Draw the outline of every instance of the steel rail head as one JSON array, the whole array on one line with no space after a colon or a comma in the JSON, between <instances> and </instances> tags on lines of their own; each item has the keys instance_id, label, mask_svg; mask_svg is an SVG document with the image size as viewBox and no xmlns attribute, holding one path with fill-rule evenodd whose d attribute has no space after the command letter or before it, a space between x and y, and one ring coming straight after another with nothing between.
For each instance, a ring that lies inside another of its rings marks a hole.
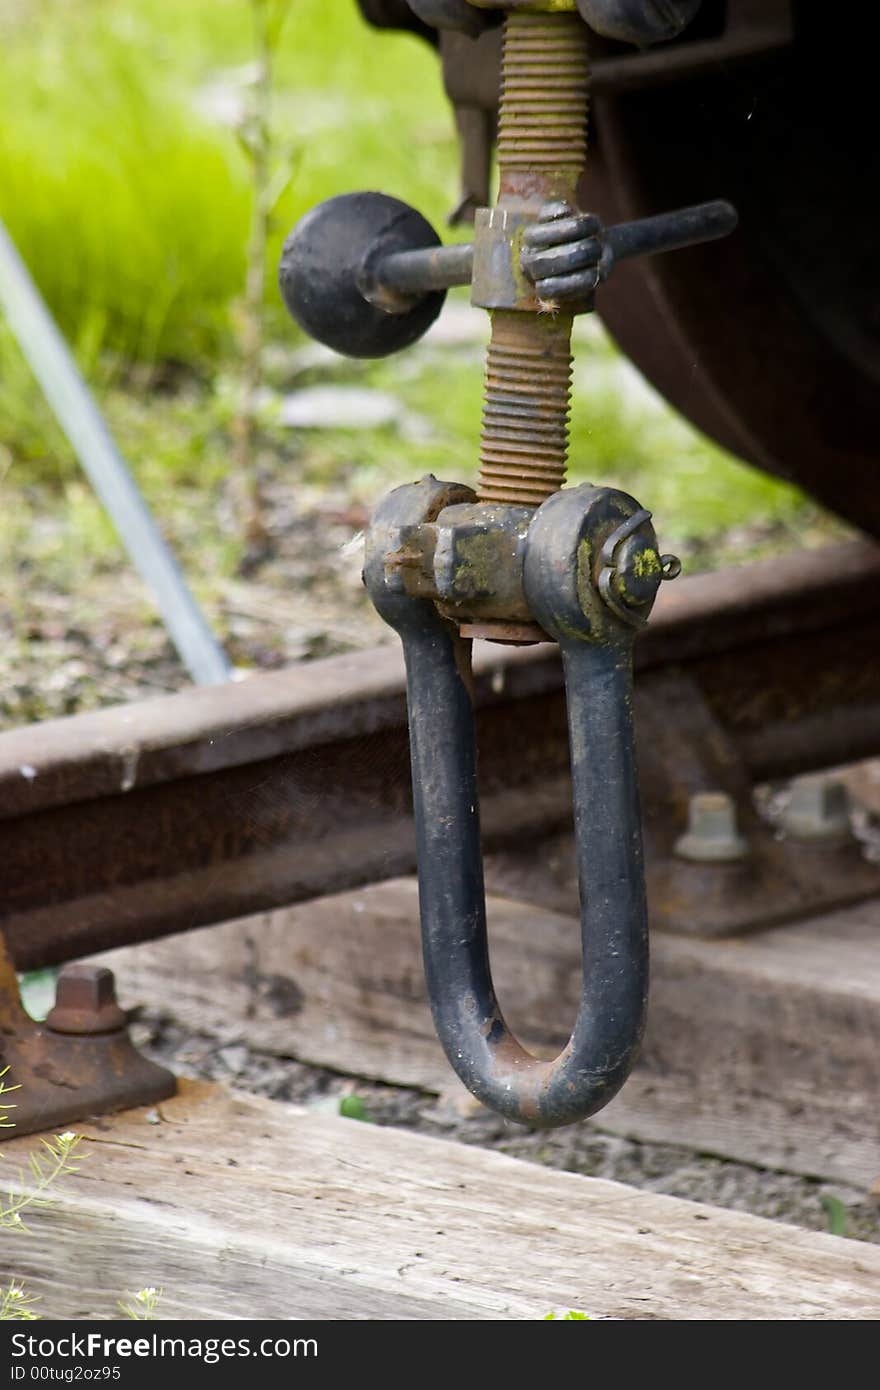
<instances>
[{"instance_id":1,"label":"steel rail head","mask_svg":"<svg viewBox=\"0 0 880 1390\"><path fill-rule=\"evenodd\" d=\"M406 661L424 965L435 1025L451 1065L475 1096L510 1120L546 1127L574 1122L599 1110L618 1092L636 1059L643 1032L648 978L648 938L632 707L632 647L637 625L621 617L602 595L598 576L608 568L608 540L627 532L616 544L617 599L643 621L664 573L648 514L627 494L587 485L555 494L534 515L524 559L524 585L535 618L560 645L565 669L579 877L584 975L580 1007L569 1042L553 1061L541 1061L525 1050L506 1025L494 989L489 959L481 850L473 707L470 689L470 645L430 601L403 592L385 558L400 528L433 521L462 491L455 486L429 478L393 492L378 508L369 535L365 581L378 611L402 638Z\"/></svg>"}]
</instances>

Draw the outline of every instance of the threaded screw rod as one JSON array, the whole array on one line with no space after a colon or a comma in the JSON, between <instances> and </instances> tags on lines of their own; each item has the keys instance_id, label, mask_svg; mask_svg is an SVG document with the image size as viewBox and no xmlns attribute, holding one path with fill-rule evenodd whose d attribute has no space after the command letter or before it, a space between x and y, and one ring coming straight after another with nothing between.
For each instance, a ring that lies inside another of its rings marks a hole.
<instances>
[{"instance_id":1,"label":"threaded screw rod","mask_svg":"<svg viewBox=\"0 0 880 1390\"><path fill-rule=\"evenodd\" d=\"M535 211L550 201L573 201L585 160L589 69L585 27L576 14L517 11L508 14L505 21L498 145L499 175L499 205ZM478 492L481 501L538 507L550 495L562 487L566 473L571 365L571 315L563 312L543 313L503 309L494 311L487 357Z\"/></svg>"}]
</instances>

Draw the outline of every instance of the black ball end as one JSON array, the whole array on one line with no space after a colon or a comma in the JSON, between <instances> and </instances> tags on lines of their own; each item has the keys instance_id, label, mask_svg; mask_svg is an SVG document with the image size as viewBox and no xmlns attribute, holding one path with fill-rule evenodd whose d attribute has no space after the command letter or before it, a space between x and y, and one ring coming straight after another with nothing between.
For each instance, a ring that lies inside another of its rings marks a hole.
<instances>
[{"instance_id":1,"label":"black ball end","mask_svg":"<svg viewBox=\"0 0 880 1390\"><path fill-rule=\"evenodd\" d=\"M400 200L378 193L369 192L339 195L318 205L302 218L285 241L279 268L279 284L286 307L296 322L311 336L344 355L359 358L380 358L406 347L420 338L439 314L446 292L428 292L404 312L388 313L365 298L360 289L361 275L368 256L371 262L393 252L438 246L441 242L428 222L416 211Z\"/></svg>"}]
</instances>

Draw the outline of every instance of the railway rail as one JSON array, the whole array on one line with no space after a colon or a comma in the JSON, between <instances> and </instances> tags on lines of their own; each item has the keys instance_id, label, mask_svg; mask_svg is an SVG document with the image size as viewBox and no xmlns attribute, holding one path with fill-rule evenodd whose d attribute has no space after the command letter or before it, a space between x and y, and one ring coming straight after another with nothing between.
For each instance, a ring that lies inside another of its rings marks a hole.
<instances>
[{"instance_id":1,"label":"railway rail","mask_svg":"<svg viewBox=\"0 0 880 1390\"><path fill-rule=\"evenodd\" d=\"M221 687L200 689L0 733L0 810L4 839L4 935L17 968L23 971L413 871L415 863L402 658L391 646L371 653L333 657ZM637 710L654 926L710 934L778 920L880 891L880 872L844 848L815 868L815 856L761 828L750 802L754 784L868 758L880 744L880 668L864 654L880 637L880 553L871 544L853 543L683 580L662 594L655 617L636 644ZM475 662L484 829L493 887L509 886L517 862L516 893L565 907L567 890L541 870L540 841L569 825L568 750L558 652L545 646L511 650L487 645ZM689 797L709 790L728 792L756 846L747 874L732 878L725 866L686 864L670 852L686 826ZM692 882L690 908L666 908L657 890L673 873ZM706 917L705 888L713 879L728 884L727 904Z\"/></svg>"}]
</instances>

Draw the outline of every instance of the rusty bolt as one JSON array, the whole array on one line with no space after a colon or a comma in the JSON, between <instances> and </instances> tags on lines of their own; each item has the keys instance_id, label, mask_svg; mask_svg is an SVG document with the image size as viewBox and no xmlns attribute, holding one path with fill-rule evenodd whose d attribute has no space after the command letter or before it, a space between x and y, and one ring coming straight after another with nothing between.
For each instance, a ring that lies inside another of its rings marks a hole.
<instances>
[{"instance_id":1,"label":"rusty bolt","mask_svg":"<svg viewBox=\"0 0 880 1390\"><path fill-rule=\"evenodd\" d=\"M849 796L846 785L838 779L819 774L800 777L792 782L790 800L782 815L782 827L788 837L800 841L836 845L847 841L851 836Z\"/></svg>"},{"instance_id":2,"label":"rusty bolt","mask_svg":"<svg viewBox=\"0 0 880 1390\"><path fill-rule=\"evenodd\" d=\"M716 863L741 860L749 855L748 842L738 833L735 801L725 792L705 792L690 797L688 829L676 842L674 852L678 857L694 862Z\"/></svg>"},{"instance_id":3,"label":"rusty bolt","mask_svg":"<svg viewBox=\"0 0 880 1390\"><path fill-rule=\"evenodd\" d=\"M126 1015L116 1001L114 974L109 968L82 963L65 966L59 976L56 989L56 1001L46 1020L46 1027L53 1032L72 1035L87 1035L119 1032L126 1026Z\"/></svg>"}]
</instances>

